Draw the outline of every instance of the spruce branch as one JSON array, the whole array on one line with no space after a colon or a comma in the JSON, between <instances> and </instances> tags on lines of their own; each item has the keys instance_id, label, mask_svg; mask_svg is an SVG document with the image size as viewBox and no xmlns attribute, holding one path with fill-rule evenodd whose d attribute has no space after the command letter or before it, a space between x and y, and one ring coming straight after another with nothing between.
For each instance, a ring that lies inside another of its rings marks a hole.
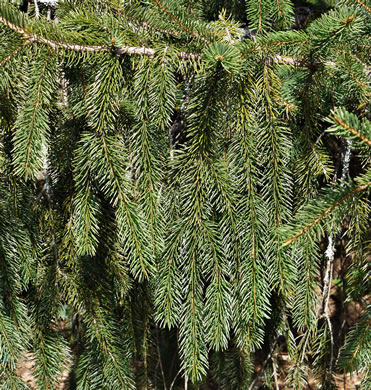
<instances>
[{"instance_id":1,"label":"spruce branch","mask_svg":"<svg viewBox=\"0 0 371 390\"><path fill-rule=\"evenodd\" d=\"M371 139L370 139L363 135L358 131L352 127L347 124L343 119L338 116L334 114L332 117L336 123L342 127L363 142L364 142L370 146L371 146Z\"/></svg>"},{"instance_id":2,"label":"spruce branch","mask_svg":"<svg viewBox=\"0 0 371 390\"><path fill-rule=\"evenodd\" d=\"M339 368L347 372L352 373L363 369L367 370L370 368L371 356L370 352L371 334L371 306L368 305L361 317L352 327L346 337L345 343L341 349L337 364Z\"/></svg>"},{"instance_id":3,"label":"spruce branch","mask_svg":"<svg viewBox=\"0 0 371 390\"><path fill-rule=\"evenodd\" d=\"M17 175L27 177L36 177L40 169L43 169L47 142L50 129L48 118L57 85L55 82L57 74L55 58L48 52L43 51L44 57L41 62L34 64L38 67L36 72L30 76L26 90L26 99L24 103L20 108L18 117L14 125L14 157L13 164Z\"/></svg>"},{"instance_id":4,"label":"spruce branch","mask_svg":"<svg viewBox=\"0 0 371 390\"><path fill-rule=\"evenodd\" d=\"M284 242L281 246L281 248L285 247L291 244L307 232L329 214L338 206L346 200L357 193L361 192L367 189L371 184L371 182L358 186L349 192L344 195L338 200L330 206L327 209L311 222L299 231Z\"/></svg>"},{"instance_id":5,"label":"spruce branch","mask_svg":"<svg viewBox=\"0 0 371 390\"><path fill-rule=\"evenodd\" d=\"M6 57L0 62L0 67L2 67L9 61L19 53L22 49L28 45L30 45L33 43L33 39L31 38L29 39L27 39L18 46Z\"/></svg>"},{"instance_id":6,"label":"spruce branch","mask_svg":"<svg viewBox=\"0 0 371 390\"><path fill-rule=\"evenodd\" d=\"M45 77L45 73L46 69L49 59L47 59L41 71L41 76L37 90L36 99L33 110L32 115L30 126L32 130L29 135L29 138L27 143L25 167L26 177L29 173L30 158L31 154L34 134L33 128L34 129L36 125L36 118L39 107L41 103L41 91L43 78Z\"/></svg>"},{"instance_id":7,"label":"spruce branch","mask_svg":"<svg viewBox=\"0 0 371 390\"><path fill-rule=\"evenodd\" d=\"M361 319L345 340L335 329L329 302L333 278L335 237L345 230L354 276L346 277L345 299L363 301L367 292L367 261L368 195L371 188L371 172L368 167L371 138L366 101L368 96L367 37L367 0L342 0L313 19L307 6L304 25L296 20L296 30L289 29L297 15L293 0L230 0L221 14L216 0L194 2L173 0L121 1L103 0L59 1L52 6L58 21L49 20L42 0L28 0L29 12L11 0L0 0L0 352L0 388L23 390L15 368L24 351L32 347L39 364L37 389L52 389L69 355L66 345L54 337L57 317L73 323L71 353L76 354L70 374L80 390L118 390L154 386L192 388L212 378L220 388L253 388L272 371L271 386L277 388L280 374L274 352L286 337L288 356L296 365L286 376L286 387L303 388L309 368L326 384L332 379L337 358L344 371L367 370L369 335L369 317ZM336 185L325 186L333 171L333 160L340 155L344 165ZM267 341L261 371L252 374L257 351ZM47 167L46 183L33 180ZM348 144L344 154L339 154L339 137ZM247 14L249 29L241 28ZM34 1L41 7L35 18ZM351 172L355 183L345 182ZM335 316L347 314L339 308ZM28 305L36 301L37 311Z\"/></svg>"},{"instance_id":8,"label":"spruce branch","mask_svg":"<svg viewBox=\"0 0 371 390\"><path fill-rule=\"evenodd\" d=\"M354 1L360 5L362 7L368 12L371 13L371 8L366 4L360 0L352 0Z\"/></svg>"},{"instance_id":9,"label":"spruce branch","mask_svg":"<svg viewBox=\"0 0 371 390\"><path fill-rule=\"evenodd\" d=\"M365 83L360 80L359 79L355 74L348 63L345 60L344 64L349 73L356 83L363 88L365 88L368 86ZM367 66L366 69L367 71Z\"/></svg>"},{"instance_id":10,"label":"spruce branch","mask_svg":"<svg viewBox=\"0 0 371 390\"><path fill-rule=\"evenodd\" d=\"M186 32L188 33L195 38L200 40L207 44L211 43L206 39L205 38L198 35L198 34L191 30L186 26L171 12L158 0L153 0L156 5L167 15L178 25Z\"/></svg>"},{"instance_id":11,"label":"spruce branch","mask_svg":"<svg viewBox=\"0 0 371 390\"><path fill-rule=\"evenodd\" d=\"M54 50L64 49L69 50L83 52L111 52L111 49L105 46L88 46L75 44L71 44L50 40L28 31L27 29L18 26L12 23L0 15L0 23L22 36L22 37L28 41L37 42L48 46ZM132 49L138 49L136 48L125 48L123 49L130 53Z\"/></svg>"},{"instance_id":12,"label":"spruce branch","mask_svg":"<svg viewBox=\"0 0 371 390\"><path fill-rule=\"evenodd\" d=\"M122 165L122 152L121 145L117 145L114 139L100 134L97 144L101 150L101 160L105 168L104 172L99 172L102 189L111 199L112 204L117 207L116 217L118 222L120 233L128 249L132 254L131 258L133 274L141 280L150 278L153 268L153 260L149 257L147 244L143 239L143 226L137 226L141 219L136 208L129 198L127 181L124 177L120 168Z\"/></svg>"}]
</instances>

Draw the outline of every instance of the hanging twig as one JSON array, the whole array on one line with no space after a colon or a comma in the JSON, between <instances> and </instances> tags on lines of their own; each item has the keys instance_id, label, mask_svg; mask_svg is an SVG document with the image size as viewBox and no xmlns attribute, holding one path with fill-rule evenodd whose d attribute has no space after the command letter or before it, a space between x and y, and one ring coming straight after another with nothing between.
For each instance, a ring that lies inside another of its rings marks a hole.
<instances>
[{"instance_id":1,"label":"hanging twig","mask_svg":"<svg viewBox=\"0 0 371 390\"><path fill-rule=\"evenodd\" d=\"M328 237L328 245L325 253L326 259L327 257L326 268L323 282L322 303L322 315L326 320L330 336L330 352L329 373L331 374L333 370L334 362L334 338L332 325L330 316L329 307L329 303L331 292L331 286L333 275L333 265L335 253L334 250L333 235L331 231ZM344 182L347 178L349 170L350 158L351 157L352 141L347 139L347 146L345 151L343 155L343 167L341 179Z\"/></svg>"},{"instance_id":2,"label":"hanging twig","mask_svg":"<svg viewBox=\"0 0 371 390\"><path fill-rule=\"evenodd\" d=\"M330 359L329 368L330 374L333 370L334 352L334 341L333 332L330 315L329 308L329 303L331 292L331 287L333 271L334 252L333 237L331 232L328 238L328 246L325 255L327 258L326 268L324 278L323 284L322 303L322 315L326 320L330 336Z\"/></svg>"},{"instance_id":3,"label":"hanging twig","mask_svg":"<svg viewBox=\"0 0 371 390\"><path fill-rule=\"evenodd\" d=\"M335 251L334 253L333 237L330 232L328 239L328 245L326 250L325 255L327 259L326 268L323 281L322 305L322 311L324 315L328 314L328 307L330 295L332 277L333 263L334 257Z\"/></svg>"},{"instance_id":4,"label":"hanging twig","mask_svg":"<svg viewBox=\"0 0 371 390\"><path fill-rule=\"evenodd\" d=\"M351 140L346 140L346 149L344 154L343 167L342 173L341 180L344 181L346 180L348 175L350 162L353 141Z\"/></svg>"},{"instance_id":5,"label":"hanging twig","mask_svg":"<svg viewBox=\"0 0 371 390\"><path fill-rule=\"evenodd\" d=\"M36 19L39 19L40 17L40 13L37 0L34 0L35 14Z\"/></svg>"}]
</instances>

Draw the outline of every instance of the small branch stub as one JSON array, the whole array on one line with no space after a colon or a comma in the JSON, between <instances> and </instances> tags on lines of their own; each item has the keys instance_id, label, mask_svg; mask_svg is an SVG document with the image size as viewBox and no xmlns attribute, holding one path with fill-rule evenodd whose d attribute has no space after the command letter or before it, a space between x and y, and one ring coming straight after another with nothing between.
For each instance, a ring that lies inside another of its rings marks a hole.
<instances>
[{"instance_id":1,"label":"small branch stub","mask_svg":"<svg viewBox=\"0 0 371 390\"><path fill-rule=\"evenodd\" d=\"M345 25L348 25L349 24L355 19L353 15L351 15L346 21L342 20L341 23Z\"/></svg>"}]
</instances>

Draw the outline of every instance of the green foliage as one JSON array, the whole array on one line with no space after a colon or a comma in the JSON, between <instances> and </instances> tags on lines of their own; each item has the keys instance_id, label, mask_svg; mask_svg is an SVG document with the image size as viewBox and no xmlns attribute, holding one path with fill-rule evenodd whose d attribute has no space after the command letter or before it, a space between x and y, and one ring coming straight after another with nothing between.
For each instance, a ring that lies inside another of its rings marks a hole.
<instances>
[{"instance_id":1,"label":"green foliage","mask_svg":"<svg viewBox=\"0 0 371 390\"><path fill-rule=\"evenodd\" d=\"M370 350L370 342L371 344L370 335L370 307L367 308L358 322L353 327L348 334L346 341L340 353L338 364L340 368L350 373L357 372L361 370L369 370L371 361Z\"/></svg>"},{"instance_id":2,"label":"green foliage","mask_svg":"<svg viewBox=\"0 0 371 390\"><path fill-rule=\"evenodd\" d=\"M223 389L245 389L265 385L277 387L277 375L284 373L287 388L303 389L312 374L324 388L331 388L337 370L349 373L362 372L365 385L369 376L369 307L350 330L335 331L337 320L329 315L329 291L340 290L342 316L347 302L357 301L363 308L369 292L369 215L371 126L369 121L370 69L367 46L370 6L362 1L306 2L309 16L302 25L295 25L299 2L286 0L192 1L158 0L138 1L98 0L67 0L41 7L39 16L31 2L27 7L14 1L0 0L0 389L27 389L16 369L27 352L34 359L37 389L54 389L67 370L71 389L182 388L184 382L195 388L205 383ZM347 258L339 275L334 276L334 246L338 255L343 248ZM286 354L290 368L283 368L279 359L281 352Z\"/></svg>"},{"instance_id":3,"label":"green foliage","mask_svg":"<svg viewBox=\"0 0 371 390\"><path fill-rule=\"evenodd\" d=\"M371 126L370 121L365 118L359 119L355 114L347 112L345 109L338 108L332 112L330 121L334 126L326 131L332 132L349 140L354 141L353 145L357 149L359 154L364 155L365 159L369 157L371 146Z\"/></svg>"}]
</instances>

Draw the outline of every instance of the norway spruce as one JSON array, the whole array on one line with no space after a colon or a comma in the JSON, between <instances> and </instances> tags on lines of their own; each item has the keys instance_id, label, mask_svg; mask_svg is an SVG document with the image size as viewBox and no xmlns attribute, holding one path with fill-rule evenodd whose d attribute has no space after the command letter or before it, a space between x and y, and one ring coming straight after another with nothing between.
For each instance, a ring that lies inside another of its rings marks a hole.
<instances>
[{"instance_id":1,"label":"norway spruce","mask_svg":"<svg viewBox=\"0 0 371 390\"><path fill-rule=\"evenodd\" d=\"M289 0L145 0L86 0L32 1L0 0L0 389L58 389L64 375L66 388L83 390L162 389L255 389L337 388L337 377L358 376L362 389L369 389L371 356L369 261L369 199L371 184L370 155L371 150L369 49L371 6L368 0L293 1ZM34 362L32 386L26 383L18 370L27 355ZM358 306L360 315L347 321L349 305Z\"/></svg>"}]
</instances>

